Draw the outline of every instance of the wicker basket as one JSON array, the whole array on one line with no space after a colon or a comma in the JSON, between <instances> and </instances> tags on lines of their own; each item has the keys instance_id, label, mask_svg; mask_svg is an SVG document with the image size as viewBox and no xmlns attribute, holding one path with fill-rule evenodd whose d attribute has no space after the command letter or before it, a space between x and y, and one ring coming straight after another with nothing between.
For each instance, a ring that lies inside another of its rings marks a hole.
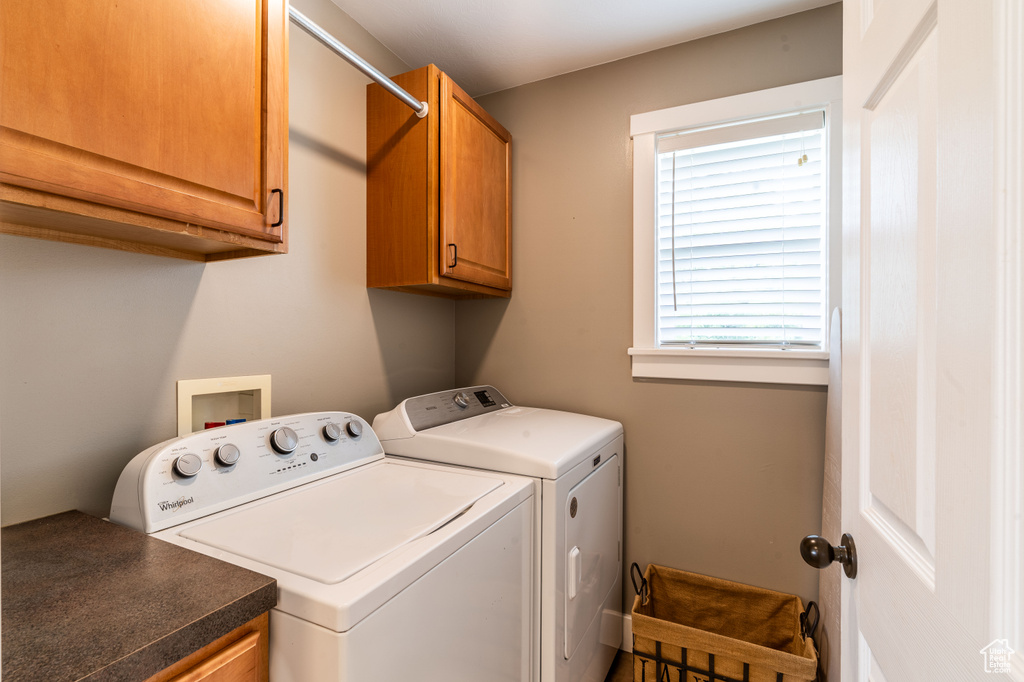
<instances>
[{"instance_id":1,"label":"wicker basket","mask_svg":"<svg viewBox=\"0 0 1024 682\"><path fill-rule=\"evenodd\" d=\"M634 563L634 584L638 593L632 608L634 682L812 682L816 679L817 657L814 645L803 624L806 616L800 597L650 564L637 587L639 567Z\"/></svg>"}]
</instances>

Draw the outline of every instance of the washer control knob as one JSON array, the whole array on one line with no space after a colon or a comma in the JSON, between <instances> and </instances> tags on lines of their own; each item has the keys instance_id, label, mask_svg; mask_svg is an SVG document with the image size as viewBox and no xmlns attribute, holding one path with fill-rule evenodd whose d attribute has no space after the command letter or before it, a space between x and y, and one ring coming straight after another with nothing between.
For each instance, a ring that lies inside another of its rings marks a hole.
<instances>
[{"instance_id":1,"label":"washer control knob","mask_svg":"<svg viewBox=\"0 0 1024 682\"><path fill-rule=\"evenodd\" d=\"M338 424L331 422L323 427L322 432L324 439L332 443L338 441L343 435L342 429Z\"/></svg>"},{"instance_id":2,"label":"washer control knob","mask_svg":"<svg viewBox=\"0 0 1024 682\"><path fill-rule=\"evenodd\" d=\"M456 393L453 399L454 403L461 409L466 409L469 405L470 397L468 393L463 391Z\"/></svg>"},{"instance_id":3,"label":"washer control knob","mask_svg":"<svg viewBox=\"0 0 1024 682\"><path fill-rule=\"evenodd\" d=\"M174 462L173 468L176 473L185 478L191 478L198 474L202 467L202 461L199 456L191 453L187 453L179 456Z\"/></svg>"},{"instance_id":4,"label":"washer control knob","mask_svg":"<svg viewBox=\"0 0 1024 682\"><path fill-rule=\"evenodd\" d=\"M295 431L289 427L281 427L271 433L270 442L273 449L280 454L290 454L296 450L298 443L298 437Z\"/></svg>"},{"instance_id":5,"label":"washer control knob","mask_svg":"<svg viewBox=\"0 0 1024 682\"><path fill-rule=\"evenodd\" d=\"M218 464L227 467L232 466L237 463L240 457L240 450L234 445L229 443L225 443L218 448L215 453L215 459Z\"/></svg>"},{"instance_id":6,"label":"washer control knob","mask_svg":"<svg viewBox=\"0 0 1024 682\"><path fill-rule=\"evenodd\" d=\"M362 435L363 429L362 424L358 421L352 420L346 423L345 429L349 436L354 439L358 439Z\"/></svg>"}]
</instances>

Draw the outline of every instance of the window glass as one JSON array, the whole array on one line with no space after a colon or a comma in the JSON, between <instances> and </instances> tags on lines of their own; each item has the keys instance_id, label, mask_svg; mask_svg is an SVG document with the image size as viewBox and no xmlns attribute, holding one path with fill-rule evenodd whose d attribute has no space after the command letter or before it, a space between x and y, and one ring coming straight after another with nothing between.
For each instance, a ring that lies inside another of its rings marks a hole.
<instances>
[{"instance_id":1,"label":"window glass","mask_svg":"<svg viewBox=\"0 0 1024 682\"><path fill-rule=\"evenodd\" d=\"M828 323L840 299L841 165L841 76L823 79L633 115L629 124L633 145L633 331L633 346L629 349L633 377L808 384L828 383Z\"/></svg>"},{"instance_id":2,"label":"window glass","mask_svg":"<svg viewBox=\"0 0 1024 682\"><path fill-rule=\"evenodd\" d=\"M821 348L826 316L825 204L824 117L821 110L771 119L769 129L740 123L694 134L669 133L659 136L657 160L658 224L658 343L667 345L734 344L775 347L790 346ZM684 144L690 136L699 146ZM779 133L787 126L801 129Z\"/></svg>"}]
</instances>

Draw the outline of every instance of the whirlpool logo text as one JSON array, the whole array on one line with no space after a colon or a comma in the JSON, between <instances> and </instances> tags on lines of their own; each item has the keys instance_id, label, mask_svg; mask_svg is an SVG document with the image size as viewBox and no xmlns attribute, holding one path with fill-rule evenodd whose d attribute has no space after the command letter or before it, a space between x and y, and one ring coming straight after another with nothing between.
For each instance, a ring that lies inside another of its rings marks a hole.
<instances>
[{"instance_id":1,"label":"whirlpool logo text","mask_svg":"<svg viewBox=\"0 0 1024 682\"><path fill-rule=\"evenodd\" d=\"M176 511L185 506L194 502L194 497L182 497L177 500L171 501L161 501L157 503L158 506L161 511Z\"/></svg>"}]
</instances>

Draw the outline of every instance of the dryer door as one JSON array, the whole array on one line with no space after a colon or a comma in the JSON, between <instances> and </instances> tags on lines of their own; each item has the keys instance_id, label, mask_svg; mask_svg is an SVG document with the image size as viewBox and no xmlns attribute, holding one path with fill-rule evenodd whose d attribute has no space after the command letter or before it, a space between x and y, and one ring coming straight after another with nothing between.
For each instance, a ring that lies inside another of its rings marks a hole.
<instances>
[{"instance_id":1,"label":"dryer door","mask_svg":"<svg viewBox=\"0 0 1024 682\"><path fill-rule=\"evenodd\" d=\"M593 622L599 616L604 602L621 570L619 558L619 458L614 455L569 491L564 510L566 563L564 653L566 659L570 659Z\"/></svg>"}]
</instances>

